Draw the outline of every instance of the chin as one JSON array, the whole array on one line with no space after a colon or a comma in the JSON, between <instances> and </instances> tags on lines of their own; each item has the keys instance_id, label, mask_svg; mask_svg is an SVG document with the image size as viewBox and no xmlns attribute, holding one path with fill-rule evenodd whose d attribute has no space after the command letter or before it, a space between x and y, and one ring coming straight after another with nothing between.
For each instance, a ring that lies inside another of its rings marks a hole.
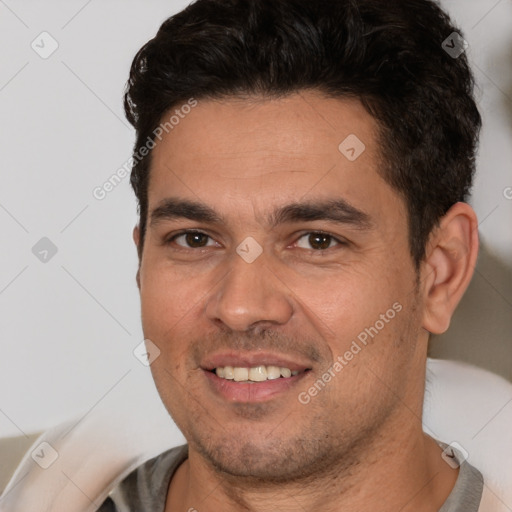
<instances>
[{"instance_id":1,"label":"chin","mask_svg":"<svg viewBox=\"0 0 512 512\"><path fill-rule=\"evenodd\" d=\"M200 454L214 469L227 477L231 477L247 481L277 483L290 482L318 474L319 471L325 471L328 460L333 451L331 446L323 446L318 440L308 439L301 437L282 439L269 436L261 438L250 437L252 439L237 440L231 436L227 438L214 440L210 438L207 443L193 443Z\"/></svg>"}]
</instances>

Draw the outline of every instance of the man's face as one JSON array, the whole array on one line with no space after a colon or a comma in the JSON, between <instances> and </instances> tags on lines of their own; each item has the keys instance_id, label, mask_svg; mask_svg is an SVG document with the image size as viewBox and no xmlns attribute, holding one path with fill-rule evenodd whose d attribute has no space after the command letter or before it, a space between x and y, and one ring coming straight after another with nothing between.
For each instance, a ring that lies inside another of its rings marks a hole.
<instances>
[{"instance_id":1,"label":"man's face","mask_svg":"<svg viewBox=\"0 0 512 512\"><path fill-rule=\"evenodd\" d=\"M425 356L421 320L422 304L415 285L416 273L409 252L405 206L398 194L380 177L376 123L357 101L328 99L312 92L303 92L278 100L248 100L201 101L154 148L148 197L148 223L140 271L143 332L162 352L150 367L161 398L191 446L210 465L229 474L286 480L320 471L332 462L345 459L349 465L357 447L400 417L412 422L411 412L401 403L411 390L422 397L421 366ZM234 367L235 380L216 376L215 368ZM295 375L275 378L275 367L289 368ZM245 382L248 373L239 368L255 368L249 376L268 379L261 382ZM177 208L182 200L203 205L203 211L188 207ZM339 149L340 143L353 133L365 145L364 151L353 136ZM190 229L201 233L180 234Z\"/></svg>"}]
</instances>

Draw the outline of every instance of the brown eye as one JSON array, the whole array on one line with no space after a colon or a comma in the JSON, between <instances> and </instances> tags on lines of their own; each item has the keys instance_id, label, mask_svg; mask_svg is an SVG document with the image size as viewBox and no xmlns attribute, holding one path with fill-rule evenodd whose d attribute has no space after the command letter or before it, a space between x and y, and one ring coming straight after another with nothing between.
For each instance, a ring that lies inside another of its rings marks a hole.
<instances>
[{"instance_id":1,"label":"brown eye","mask_svg":"<svg viewBox=\"0 0 512 512\"><path fill-rule=\"evenodd\" d=\"M302 248L311 250L320 251L330 248L333 241L338 244L338 245L342 243L331 235L325 233L317 232L309 233L302 236L297 243L298 246ZM301 243L304 238L306 241Z\"/></svg>"},{"instance_id":2,"label":"brown eye","mask_svg":"<svg viewBox=\"0 0 512 512\"><path fill-rule=\"evenodd\" d=\"M204 233L200 232L192 231L188 231L176 235L171 238L168 243L175 241L177 245L187 248L198 248L207 247L210 237Z\"/></svg>"}]
</instances>

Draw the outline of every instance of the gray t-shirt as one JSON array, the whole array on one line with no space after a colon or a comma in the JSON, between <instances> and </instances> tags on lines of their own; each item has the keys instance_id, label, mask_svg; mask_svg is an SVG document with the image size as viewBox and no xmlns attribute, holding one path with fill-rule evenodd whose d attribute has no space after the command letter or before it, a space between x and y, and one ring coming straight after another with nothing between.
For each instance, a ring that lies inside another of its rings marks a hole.
<instances>
[{"instance_id":1,"label":"gray t-shirt","mask_svg":"<svg viewBox=\"0 0 512 512\"><path fill-rule=\"evenodd\" d=\"M180 464L188 458L188 445L183 445L168 450L137 467L112 490L97 512L164 512L169 484L174 473ZM460 466L459 475L454 487L439 512L478 512L483 490L483 477L479 471L462 458L461 454L455 449L450 454ZM449 445L436 441L444 450Z\"/></svg>"}]
</instances>

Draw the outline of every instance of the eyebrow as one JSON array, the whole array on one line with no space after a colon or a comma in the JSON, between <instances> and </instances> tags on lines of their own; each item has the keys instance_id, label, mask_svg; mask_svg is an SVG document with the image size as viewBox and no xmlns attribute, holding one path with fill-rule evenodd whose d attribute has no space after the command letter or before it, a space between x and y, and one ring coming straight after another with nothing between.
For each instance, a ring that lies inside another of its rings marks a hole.
<instances>
[{"instance_id":1,"label":"eyebrow","mask_svg":"<svg viewBox=\"0 0 512 512\"><path fill-rule=\"evenodd\" d=\"M285 223L292 223L322 220L351 225L359 229L371 229L374 225L369 214L356 208L343 199L333 199L291 203L274 209L267 218L267 224L272 228ZM163 200L153 209L150 215L150 226L153 227L163 221L184 218L195 221L216 224L226 223L224 217L218 213L208 205L195 201L170 197Z\"/></svg>"}]
</instances>

